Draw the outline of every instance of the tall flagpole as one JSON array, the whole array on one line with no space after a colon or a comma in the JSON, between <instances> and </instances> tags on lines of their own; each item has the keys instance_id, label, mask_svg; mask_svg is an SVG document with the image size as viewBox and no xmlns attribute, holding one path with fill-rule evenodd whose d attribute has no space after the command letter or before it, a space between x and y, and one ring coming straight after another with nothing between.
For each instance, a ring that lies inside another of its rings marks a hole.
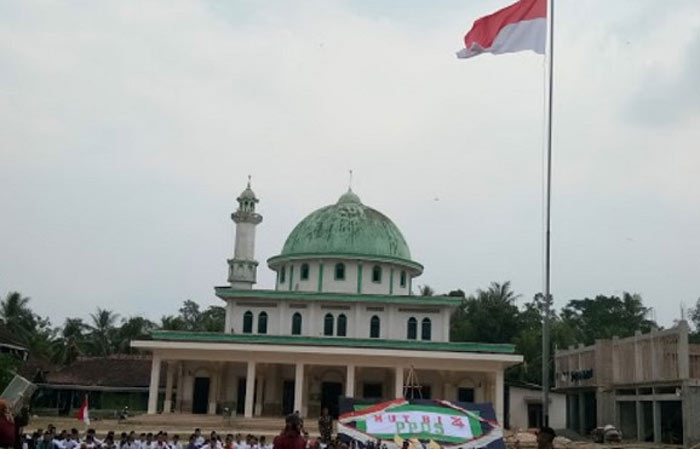
<instances>
[{"instance_id":1,"label":"tall flagpole","mask_svg":"<svg viewBox=\"0 0 700 449\"><path fill-rule=\"evenodd\" d=\"M550 356L549 352L550 314L551 301L550 284L550 249L551 245L550 238L551 210L552 152L552 123L553 101L553 68L554 48L553 44L554 32L554 0L547 0L547 45L546 49L547 61L547 99L546 122L546 190L545 219L546 223L545 240L545 284L544 288L545 306L542 334L542 381L543 401L542 410L544 427L549 425L549 370L550 366L549 361Z\"/></svg>"}]
</instances>

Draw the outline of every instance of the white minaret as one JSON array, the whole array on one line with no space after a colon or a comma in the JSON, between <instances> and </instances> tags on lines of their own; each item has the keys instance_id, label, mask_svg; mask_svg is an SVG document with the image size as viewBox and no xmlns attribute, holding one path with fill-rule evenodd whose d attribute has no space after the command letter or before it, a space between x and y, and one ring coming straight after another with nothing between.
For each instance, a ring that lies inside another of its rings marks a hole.
<instances>
[{"instance_id":1,"label":"white minaret","mask_svg":"<svg viewBox=\"0 0 700 449\"><path fill-rule=\"evenodd\" d=\"M254 259L255 237L255 230L257 225L262 222L262 215L255 213L255 205L259 201L252 190L250 184L250 175L249 177L247 187L237 199L239 204L238 209L230 216L236 225L234 257L228 260L229 268L229 273L228 280L233 289L251 289L256 282L256 275L258 262Z\"/></svg>"}]
</instances>

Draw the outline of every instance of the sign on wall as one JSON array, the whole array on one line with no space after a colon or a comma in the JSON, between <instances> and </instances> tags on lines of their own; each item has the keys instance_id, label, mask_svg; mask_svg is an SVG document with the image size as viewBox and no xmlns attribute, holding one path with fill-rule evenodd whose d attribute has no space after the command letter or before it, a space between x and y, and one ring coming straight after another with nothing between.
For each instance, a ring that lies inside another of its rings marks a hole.
<instances>
[{"instance_id":1,"label":"sign on wall","mask_svg":"<svg viewBox=\"0 0 700 449\"><path fill-rule=\"evenodd\" d=\"M341 415L338 420L338 433L348 438L357 440L364 444L371 441L380 440L390 448L394 449L406 440L415 444L419 441L430 446L436 444L444 448L465 449L485 447L489 449L505 449L502 427L496 422L494 410L490 404L458 403L440 400L411 400L399 399L379 403L348 398L341 398L340 403Z\"/></svg>"}]
</instances>

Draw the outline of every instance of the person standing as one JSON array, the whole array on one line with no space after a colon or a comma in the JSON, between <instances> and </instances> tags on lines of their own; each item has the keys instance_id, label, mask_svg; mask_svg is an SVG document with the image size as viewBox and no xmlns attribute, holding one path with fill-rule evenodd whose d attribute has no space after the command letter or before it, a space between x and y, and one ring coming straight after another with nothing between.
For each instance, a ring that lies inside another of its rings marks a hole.
<instances>
[{"instance_id":1,"label":"person standing","mask_svg":"<svg viewBox=\"0 0 700 449\"><path fill-rule=\"evenodd\" d=\"M322 409L322 413L318 420L318 424L321 440L326 445L330 443L332 439L333 423L333 417L329 414L329 410L326 406Z\"/></svg>"},{"instance_id":2,"label":"person standing","mask_svg":"<svg viewBox=\"0 0 700 449\"><path fill-rule=\"evenodd\" d=\"M285 422L285 427L281 434L276 437L273 442L273 449L305 449L305 441L301 435L301 422L299 416L296 414L291 414L286 417Z\"/></svg>"}]
</instances>

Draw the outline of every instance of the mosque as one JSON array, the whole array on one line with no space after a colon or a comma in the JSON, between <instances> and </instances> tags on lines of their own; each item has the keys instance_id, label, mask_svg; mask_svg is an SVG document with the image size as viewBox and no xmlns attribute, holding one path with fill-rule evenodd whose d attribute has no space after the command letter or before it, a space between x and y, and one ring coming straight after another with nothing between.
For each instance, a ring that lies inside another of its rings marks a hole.
<instances>
[{"instance_id":1,"label":"mosque","mask_svg":"<svg viewBox=\"0 0 700 449\"><path fill-rule=\"evenodd\" d=\"M339 396L387 400L405 396L492 403L500 423L504 416L504 369L522 362L513 345L460 342L449 342L449 315L459 306L461 298L438 296L426 297L412 295L413 280L422 274L423 266L412 259L409 247L398 227L386 215L364 204L350 188L334 203L312 212L291 231L280 253L266 260L268 267L276 273L275 289L254 289L258 265L255 259L255 232L263 217L255 210L259 201L249 184L237 199L238 209L231 215L236 231L233 259L228 260L228 285L215 288L215 293L226 305L225 329L220 333L154 331L149 340L132 341L132 346L153 354L147 413L190 413L213 414L228 410L249 418L257 416L280 416L297 410L304 416L317 416L325 406L336 415ZM165 372L165 397L160 410L159 385L162 368Z\"/></svg>"}]
</instances>

